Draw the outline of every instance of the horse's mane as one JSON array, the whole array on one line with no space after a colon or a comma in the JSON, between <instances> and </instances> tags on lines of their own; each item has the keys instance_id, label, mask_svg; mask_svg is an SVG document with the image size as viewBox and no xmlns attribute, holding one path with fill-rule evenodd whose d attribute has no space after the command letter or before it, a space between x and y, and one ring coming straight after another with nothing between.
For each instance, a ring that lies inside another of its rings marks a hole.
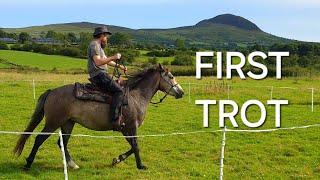
<instances>
[{"instance_id":1,"label":"horse's mane","mask_svg":"<svg viewBox=\"0 0 320 180\"><path fill-rule=\"evenodd\" d=\"M150 68L138 71L134 74L128 77L128 80L125 81L126 86L130 88L131 89L135 88L135 87L139 82L140 81L145 77L149 75L151 73L158 70L158 68L154 67L155 68Z\"/></svg>"}]
</instances>

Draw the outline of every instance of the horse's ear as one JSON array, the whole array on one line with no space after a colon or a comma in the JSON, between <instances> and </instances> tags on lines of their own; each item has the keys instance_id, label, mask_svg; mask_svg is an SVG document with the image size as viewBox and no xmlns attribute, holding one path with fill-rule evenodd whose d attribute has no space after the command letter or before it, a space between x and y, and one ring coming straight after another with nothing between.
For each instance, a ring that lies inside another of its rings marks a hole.
<instances>
[{"instance_id":1,"label":"horse's ear","mask_svg":"<svg viewBox=\"0 0 320 180\"><path fill-rule=\"evenodd\" d=\"M158 66L160 70L163 70L164 69L163 65L159 63L159 66Z\"/></svg>"}]
</instances>

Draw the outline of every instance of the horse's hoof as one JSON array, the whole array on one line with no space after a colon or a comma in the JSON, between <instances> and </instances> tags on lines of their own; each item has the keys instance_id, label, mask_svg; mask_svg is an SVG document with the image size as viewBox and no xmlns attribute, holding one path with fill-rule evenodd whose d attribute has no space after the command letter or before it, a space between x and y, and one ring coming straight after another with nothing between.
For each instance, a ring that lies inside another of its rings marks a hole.
<instances>
[{"instance_id":1,"label":"horse's hoof","mask_svg":"<svg viewBox=\"0 0 320 180\"><path fill-rule=\"evenodd\" d=\"M77 164L75 164L72 160L68 162L68 167L70 167L70 168L75 170L80 168L79 167Z\"/></svg>"},{"instance_id":2,"label":"horse's hoof","mask_svg":"<svg viewBox=\"0 0 320 180\"><path fill-rule=\"evenodd\" d=\"M114 166L121 162L119 158L114 158L112 164L112 166Z\"/></svg>"},{"instance_id":3,"label":"horse's hoof","mask_svg":"<svg viewBox=\"0 0 320 180\"><path fill-rule=\"evenodd\" d=\"M147 170L148 168L146 166L142 165L140 166L139 166L136 168L143 170Z\"/></svg>"}]
</instances>

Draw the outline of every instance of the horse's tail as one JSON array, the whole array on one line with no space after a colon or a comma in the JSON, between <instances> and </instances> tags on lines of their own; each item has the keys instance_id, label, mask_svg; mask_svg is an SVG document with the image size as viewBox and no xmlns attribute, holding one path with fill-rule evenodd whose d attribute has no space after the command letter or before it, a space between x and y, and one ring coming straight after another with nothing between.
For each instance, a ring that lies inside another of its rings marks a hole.
<instances>
[{"instance_id":1,"label":"horse's tail","mask_svg":"<svg viewBox=\"0 0 320 180\"><path fill-rule=\"evenodd\" d=\"M44 106L46 99L49 94L51 90L48 90L40 96L35 110L29 123L25 131L24 131L25 133L32 132L33 132L35 128L36 128L43 118L44 116ZM13 150L14 154L17 154L19 158L24 148L24 146L30 135L31 134L21 134L17 142L15 149Z\"/></svg>"}]
</instances>

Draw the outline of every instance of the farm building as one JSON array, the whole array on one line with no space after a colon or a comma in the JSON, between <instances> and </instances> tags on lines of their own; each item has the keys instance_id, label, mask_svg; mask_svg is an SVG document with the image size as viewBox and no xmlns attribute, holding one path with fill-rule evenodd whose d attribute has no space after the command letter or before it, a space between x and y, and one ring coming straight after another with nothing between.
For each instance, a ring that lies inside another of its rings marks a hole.
<instances>
[{"instance_id":1,"label":"farm building","mask_svg":"<svg viewBox=\"0 0 320 180\"><path fill-rule=\"evenodd\" d=\"M15 43L13 44L18 43L18 40L16 40L12 38L0 38L0 41L6 43Z\"/></svg>"}]
</instances>

